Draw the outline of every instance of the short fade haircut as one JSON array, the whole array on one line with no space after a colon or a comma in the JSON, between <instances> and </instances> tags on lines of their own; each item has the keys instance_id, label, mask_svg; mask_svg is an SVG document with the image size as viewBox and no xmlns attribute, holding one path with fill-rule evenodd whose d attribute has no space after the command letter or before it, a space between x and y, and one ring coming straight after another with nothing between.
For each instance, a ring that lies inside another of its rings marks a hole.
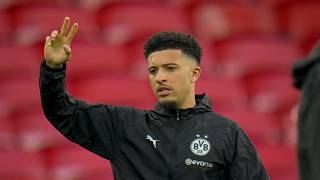
<instances>
[{"instance_id":1,"label":"short fade haircut","mask_svg":"<svg viewBox=\"0 0 320 180\"><path fill-rule=\"evenodd\" d=\"M194 59L197 63L199 66L201 59L201 51L202 51L199 45L195 39L190 35L177 32L159 32L150 37L147 41L144 46L144 55L146 59L147 59L150 54L154 52L165 50L174 49L180 50L186 55Z\"/></svg>"}]
</instances>

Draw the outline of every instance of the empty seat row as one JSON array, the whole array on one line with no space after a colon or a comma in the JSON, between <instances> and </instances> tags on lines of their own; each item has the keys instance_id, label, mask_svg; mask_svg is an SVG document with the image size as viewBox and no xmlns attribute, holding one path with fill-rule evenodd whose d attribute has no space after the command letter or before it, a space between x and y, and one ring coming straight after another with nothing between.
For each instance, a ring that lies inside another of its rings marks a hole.
<instances>
[{"instance_id":1,"label":"empty seat row","mask_svg":"<svg viewBox=\"0 0 320 180\"><path fill-rule=\"evenodd\" d=\"M0 150L0 163L1 167L0 174L0 178L4 180L41 180L45 179L60 180L74 179L75 180L88 180L93 178L99 180L105 179L106 180L112 180L113 178L111 167L109 162L87 151L75 146L75 147L64 149L54 149L45 153L34 153L22 151L8 151Z\"/></svg>"},{"instance_id":2,"label":"empty seat row","mask_svg":"<svg viewBox=\"0 0 320 180\"><path fill-rule=\"evenodd\" d=\"M36 43L42 40L53 30L59 27L64 16L70 16L72 20L79 23L79 40L83 40L89 42L96 42L102 40L115 43L126 43L133 39L149 35L159 31L177 31L191 33L195 34L206 39L215 41L232 37L257 35L268 36L278 36L282 33L287 34L288 37L299 42L319 36L319 26L312 20L320 16L319 11L320 4L315 2L310 4L301 4L289 6L279 12L275 13L265 6L221 4L206 3L198 5L189 11L173 6L168 6L160 4L127 3L107 6L98 11L92 11L67 7L61 7L57 5L28 5L15 8L7 13L1 12L2 16L0 34L5 38L10 37L14 42L22 44L31 44Z\"/></svg>"}]
</instances>

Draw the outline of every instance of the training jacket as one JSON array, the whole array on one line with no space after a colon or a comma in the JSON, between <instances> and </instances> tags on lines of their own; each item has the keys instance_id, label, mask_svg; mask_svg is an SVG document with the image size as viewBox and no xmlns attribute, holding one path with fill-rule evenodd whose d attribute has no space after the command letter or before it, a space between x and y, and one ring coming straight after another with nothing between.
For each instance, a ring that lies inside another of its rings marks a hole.
<instances>
[{"instance_id":1,"label":"training jacket","mask_svg":"<svg viewBox=\"0 0 320 180\"><path fill-rule=\"evenodd\" d=\"M60 69L52 69L43 62L41 66L40 79L40 87L42 106L45 114L50 123L68 139L90 151L106 159L110 160L115 180L265 180L269 178L257 154L255 148L241 128L234 122L212 112L209 99L205 94L196 96L197 107L186 109L166 109L159 105L153 110L140 110L133 108L99 104L91 105L75 99L67 94L64 87L66 65Z\"/></svg>"},{"instance_id":2,"label":"training jacket","mask_svg":"<svg viewBox=\"0 0 320 180\"><path fill-rule=\"evenodd\" d=\"M302 93L299 112L298 117L298 142L297 147L299 163L299 172L301 180L320 180L320 173L319 169L320 165L320 93L320 46L318 52L312 56L298 62L294 64L293 69L293 76L295 85Z\"/></svg>"}]
</instances>

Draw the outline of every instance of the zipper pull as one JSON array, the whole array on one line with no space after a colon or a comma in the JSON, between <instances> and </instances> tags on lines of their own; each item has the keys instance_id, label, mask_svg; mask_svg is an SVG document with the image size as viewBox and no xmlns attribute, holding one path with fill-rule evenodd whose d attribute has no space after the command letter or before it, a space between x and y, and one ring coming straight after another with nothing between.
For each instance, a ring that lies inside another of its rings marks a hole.
<instances>
[{"instance_id":1,"label":"zipper pull","mask_svg":"<svg viewBox=\"0 0 320 180\"><path fill-rule=\"evenodd\" d=\"M179 118L180 114L179 109L177 109L176 112L177 117L176 120L179 121L180 121L180 116Z\"/></svg>"}]
</instances>

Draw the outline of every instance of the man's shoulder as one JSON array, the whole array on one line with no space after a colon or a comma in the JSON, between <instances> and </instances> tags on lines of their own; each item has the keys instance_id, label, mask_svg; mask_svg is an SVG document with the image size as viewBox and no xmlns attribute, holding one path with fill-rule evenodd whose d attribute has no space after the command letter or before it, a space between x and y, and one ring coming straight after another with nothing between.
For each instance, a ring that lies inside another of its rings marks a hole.
<instances>
[{"instance_id":1,"label":"man's shoulder","mask_svg":"<svg viewBox=\"0 0 320 180\"><path fill-rule=\"evenodd\" d=\"M205 123L207 123L207 125L214 126L220 126L233 128L237 128L238 126L238 124L236 122L229 118L223 115L216 112L207 112L204 117Z\"/></svg>"}]
</instances>

